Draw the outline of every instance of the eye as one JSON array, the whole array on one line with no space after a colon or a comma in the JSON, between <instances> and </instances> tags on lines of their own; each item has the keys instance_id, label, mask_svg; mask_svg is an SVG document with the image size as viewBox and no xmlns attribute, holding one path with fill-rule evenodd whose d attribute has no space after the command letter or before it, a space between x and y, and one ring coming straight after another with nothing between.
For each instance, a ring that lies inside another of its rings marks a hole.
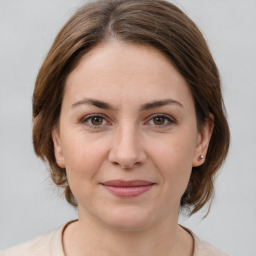
<instances>
[{"instance_id":1,"label":"eye","mask_svg":"<svg viewBox=\"0 0 256 256\"><path fill-rule=\"evenodd\" d=\"M102 127L103 126L108 124L108 123L104 117L100 115L98 115L94 114L96 115L91 115L87 116L82 119L82 123L83 123L94 128Z\"/></svg>"},{"instance_id":2,"label":"eye","mask_svg":"<svg viewBox=\"0 0 256 256\"><path fill-rule=\"evenodd\" d=\"M101 116L94 116L90 118L90 122L94 125L96 126L101 125L102 125L102 124L104 120Z\"/></svg>"},{"instance_id":3,"label":"eye","mask_svg":"<svg viewBox=\"0 0 256 256\"><path fill-rule=\"evenodd\" d=\"M174 123L175 123L174 119L169 116L162 114L156 114L151 117L151 119L146 123L152 126L154 126L165 127Z\"/></svg>"}]
</instances>

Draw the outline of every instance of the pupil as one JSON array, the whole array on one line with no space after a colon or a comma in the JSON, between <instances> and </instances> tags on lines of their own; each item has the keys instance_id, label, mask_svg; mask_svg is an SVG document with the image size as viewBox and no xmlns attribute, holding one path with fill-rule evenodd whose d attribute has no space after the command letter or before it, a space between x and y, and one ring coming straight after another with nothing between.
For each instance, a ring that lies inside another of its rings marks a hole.
<instances>
[{"instance_id":1,"label":"pupil","mask_svg":"<svg viewBox=\"0 0 256 256\"><path fill-rule=\"evenodd\" d=\"M102 120L103 122L102 117L93 117L92 121L93 125L98 125L102 124Z\"/></svg>"},{"instance_id":2,"label":"pupil","mask_svg":"<svg viewBox=\"0 0 256 256\"><path fill-rule=\"evenodd\" d=\"M164 124L165 119L162 117L158 117L154 118L154 121L156 125L160 125Z\"/></svg>"}]
</instances>

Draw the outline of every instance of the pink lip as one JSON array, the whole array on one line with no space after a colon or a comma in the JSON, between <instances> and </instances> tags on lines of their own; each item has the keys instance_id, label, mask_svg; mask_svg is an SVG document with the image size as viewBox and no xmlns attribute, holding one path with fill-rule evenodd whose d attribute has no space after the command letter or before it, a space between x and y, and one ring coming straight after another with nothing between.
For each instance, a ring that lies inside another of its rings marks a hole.
<instances>
[{"instance_id":1,"label":"pink lip","mask_svg":"<svg viewBox=\"0 0 256 256\"><path fill-rule=\"evenodd\" d=\"M108 191L117 196L122 197L134 197L139 195L149 190L156 183L149 182L151 181L139 180L133 180L129 181L119 180L111 180L103 183L102 184Z\"/></svg>"}]
</instances>

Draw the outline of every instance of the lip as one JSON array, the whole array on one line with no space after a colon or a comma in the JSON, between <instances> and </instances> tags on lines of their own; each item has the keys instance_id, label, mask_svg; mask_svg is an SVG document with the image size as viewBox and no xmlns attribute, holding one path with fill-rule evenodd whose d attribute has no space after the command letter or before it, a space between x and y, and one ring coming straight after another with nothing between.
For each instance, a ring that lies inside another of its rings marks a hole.
<instances>
[{"instance_id":1,"label":"lip","mask_svg":"<svg viewBox=\"0 0 256 256\"><path fill-rule=\"evenodd\" d=\"M149 181L143 180L132 180L128 181L122 180L110 180L108 181L100 184L102 185L110 192L115 195L121 197L133 197L138 196L146 192L152 188L155 184L155 183Z\"/></svg>"}]
</instances>

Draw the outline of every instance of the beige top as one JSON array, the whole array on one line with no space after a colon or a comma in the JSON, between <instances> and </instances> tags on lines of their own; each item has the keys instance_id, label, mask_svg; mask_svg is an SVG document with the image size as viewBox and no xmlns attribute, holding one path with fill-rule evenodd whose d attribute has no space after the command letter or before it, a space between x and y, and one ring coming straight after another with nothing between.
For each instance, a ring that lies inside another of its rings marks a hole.
<instances>
[{"instance_id":1,"label":"beige top","mask_svg":"<svg viewBox=\"0 0 256 256\"><path fill-rule=\"evenodd\" d=\"M40 236L29 241L12 247L0 252L0 256L65 256L62 244L62 236L63 232L66 227L70 222L69 222L59 229ZM189 230L185 228L186 230L190 232L193 237L194 241L194 252L193 256L229 256L220 251L207 242L199 239L198 237Z\"/></svg>"}]
</instances>

